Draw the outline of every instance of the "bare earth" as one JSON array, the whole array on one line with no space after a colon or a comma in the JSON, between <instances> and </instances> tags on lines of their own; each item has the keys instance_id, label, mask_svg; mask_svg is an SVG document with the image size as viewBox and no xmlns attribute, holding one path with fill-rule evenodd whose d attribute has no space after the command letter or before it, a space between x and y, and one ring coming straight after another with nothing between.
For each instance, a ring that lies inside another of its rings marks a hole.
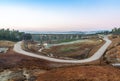
<instances>
[{"instance_id":1,"label":"bare earth","mask_svg":"<svg viewBox=\"0 0 120 81\"><path fill-rule=\"evenodd\" d=\"M31 57L17 53L13 52L13 50L11 49L5 54L0 54L0 80L5 81L26 81L24 80L33 81L120 81L120 76L119 78L120 73L120 69L106 64L105 63L101 65L100 65L99 61L97 61L91 62L94 64L77 65L75 64L59 63L47 61L36 58ZM103 60L100 61L104 62ZM114 45L113 43L112 47ZM110 49L109 47L108 49ZM30 76L27 76L28 75ZM27 78L28 77L30 78Z\"/></svg>"},{"instance_id":2,"label":"bare earth","mask_svg":"<svg viewBox=\"0 0 120 81\"><path fill-rule=\"evenodd\" d=\"M120 81L120 76L119 78L120 72L120 70L110 66L79 66L75 67L71 67L65 68L55 69L47 72L43 74L40 74L38 79L36 80L39 81Z\"/></svg>"}]
</instances>

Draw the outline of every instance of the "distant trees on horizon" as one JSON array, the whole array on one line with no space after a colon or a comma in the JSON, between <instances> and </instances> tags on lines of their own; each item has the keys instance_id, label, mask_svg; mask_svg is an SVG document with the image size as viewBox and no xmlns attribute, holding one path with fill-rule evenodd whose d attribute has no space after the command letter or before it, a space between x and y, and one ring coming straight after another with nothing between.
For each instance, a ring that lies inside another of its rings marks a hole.
<instances>
[{"instance_id":1,"label":"distant trees on horizon","mask_svg":"<svg viewBox=\"0 0 120 81\"><path fill-rule=\"evenodd\" d=\"M120 28L115 28L117 27L113 28L111 32L113 33L111 34L120 34Z\"/></svg>"},{"instance_id":2,"label":"distant trees on horizon","mask_svg":"<svg viewBox=\"0 0 120 81\"><path fill-rule=\"evenodd\" d=\"M9 28L7 29L2 28L4 29L0 29L0 40L4 40L15 41L19 41L23 39L26 40L31 40L33 36L29 33L21 32L17 30L12 29L14 30L11 30ZM67 34L65 35L59 35L55 36L49 35L44 35L41 37L42 36L38 36L42 38L38 38L40 41L40 39L43 40L48 40L46 41L54 39L55 40L60 40L58 41L62 40L66 41L66 39L70 39L68 40L73 39L78 39L82 37L78 35L73 36L75 35L71 35ZM117 27L114 28L110 31L105 31L97 33L95 34L111 34L109 33L114 34L120 34L120 28L115 28ZM36 39L36 36L35 37Z\"/></svg>"},{"instance_id":3,"label":"distant trees on horizon","mask_svg":"<svg viewBox=\"0 0 120 81\"><path fill-rule=\"evenodd\" d=\"M116 28L114 28L110 31L104 31L96 33L97 34L120 34L120 28L114 27Z\"/></svg>"},{"instance_id":4,"label":"distant trees on horizon","mask_svg":"<svg viewBox=\"0 0 120 81\"><path fill-rule=\"evenodd\" d=\"M11 30L9 28L7 29L2 28L4 29L0 29L0 40L6 40L13 41L17 41L22 40L23 36L25 33L24 32L20 32L17 30L13 30L15 29Z\"/></svg>"}]
</instances>

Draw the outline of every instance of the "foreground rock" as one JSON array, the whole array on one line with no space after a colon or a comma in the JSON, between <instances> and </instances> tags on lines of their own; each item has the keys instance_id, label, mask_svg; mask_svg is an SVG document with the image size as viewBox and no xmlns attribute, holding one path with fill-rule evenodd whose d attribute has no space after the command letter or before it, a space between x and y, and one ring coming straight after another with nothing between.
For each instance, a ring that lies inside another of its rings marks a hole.
<instances>
[{"instance_id":1,"label":"foreground rock","mask_svg":"<svg viewBox=\"0 0 120 81\"><path fill-rule=\"evenodd\" d=\"M0 81L36 81L38 75L46 72L45 70L37 69L30 70L26 69L20 69L12 70L8 69L10 70L5 70L2 72L0 72Z\"/></svg>"}]
</instances>

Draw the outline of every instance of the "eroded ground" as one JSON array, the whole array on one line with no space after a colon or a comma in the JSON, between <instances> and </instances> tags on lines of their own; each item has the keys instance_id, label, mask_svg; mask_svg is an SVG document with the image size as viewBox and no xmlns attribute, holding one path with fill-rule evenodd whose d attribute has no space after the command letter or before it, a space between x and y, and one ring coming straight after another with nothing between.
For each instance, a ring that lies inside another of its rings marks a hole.
<instances>
[{"instance_id":1,"label":"eroded ground","mask_svg":"<svg viewBox=\"0 0 120 81\"><path fill-rule=\"evenodd\" d=\"M34 58L27 56L23 55L13 52L12 48L11 47L7 53L1 53L0 56L0 81L27 81L25 80L30 81L36 81L37 77L39 74L47 72L47 71L52 69L55 68L64 66L68 66L70 64L66 64L58 63L50 62L43 60L35 58Z\"/></svg>"},{"instance_id":2,"label":"eroded ground","mask_svg":"<svg viewBox=\"0 0 120 81\"><path fill-rule=\"evenodd\" d=\"M101 59L101 61L99 60L89 63L85 64L76 64L78 65L72 64L58 63L46 61L41 59L34 58L27 56L23 55L13 52L12 48L11 46L7 53L0 54L0 81L120 81L120 76L119 78L120 73L120 69L107 64L106 63L106 59ZM117 46L119 46L119 38L113 38L115 39L111 39L114 41L107 50L105 54L106 57L106 54L109 58L109 54L111 55L112 54L117 51L112 51L113 53L110 53L111 51L112 49L116 49ZM119 51L118 49L117 52Z\"/></svg>"},{"instance_id":3,"label":"eroded ground","mask_svg":"<svg viewBox=\"0 0 120 81\"><path fill-rule=\"evenodd\" d=\"M112 40L112 43L108 48L106 52L105 57L107 63L120 63L120 36L118 35L114 35L109 38Z\"/></svg>"}]
</instances>

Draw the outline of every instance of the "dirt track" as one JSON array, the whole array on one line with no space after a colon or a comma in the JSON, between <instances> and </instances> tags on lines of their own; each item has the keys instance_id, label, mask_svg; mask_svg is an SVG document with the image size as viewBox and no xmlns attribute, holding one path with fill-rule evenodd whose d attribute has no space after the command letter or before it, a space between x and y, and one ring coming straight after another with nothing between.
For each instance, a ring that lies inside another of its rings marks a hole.
<instances>
[{"instance_id":1,"label":"dirt track","mask_svg":"<svg viewBox=\"0 0 120 81\"><path fill-rule=\"evenodd\" d=\"M24 55L28 55L29 56L38 58L50 61L54 62L67 63L84 63L91 62L97 60L103 55L107 48L111 43L111 40L108 39L108 36L104 36L104 40L107 42L94 54L92 54L94 55L89 58L81 60L66 60L51 58L46 56L38 55L34 53L32 53L22 50L21 45L22 42L20 42L16 43L14 47L14 51Z\"/></svg>"}]
</instances>

